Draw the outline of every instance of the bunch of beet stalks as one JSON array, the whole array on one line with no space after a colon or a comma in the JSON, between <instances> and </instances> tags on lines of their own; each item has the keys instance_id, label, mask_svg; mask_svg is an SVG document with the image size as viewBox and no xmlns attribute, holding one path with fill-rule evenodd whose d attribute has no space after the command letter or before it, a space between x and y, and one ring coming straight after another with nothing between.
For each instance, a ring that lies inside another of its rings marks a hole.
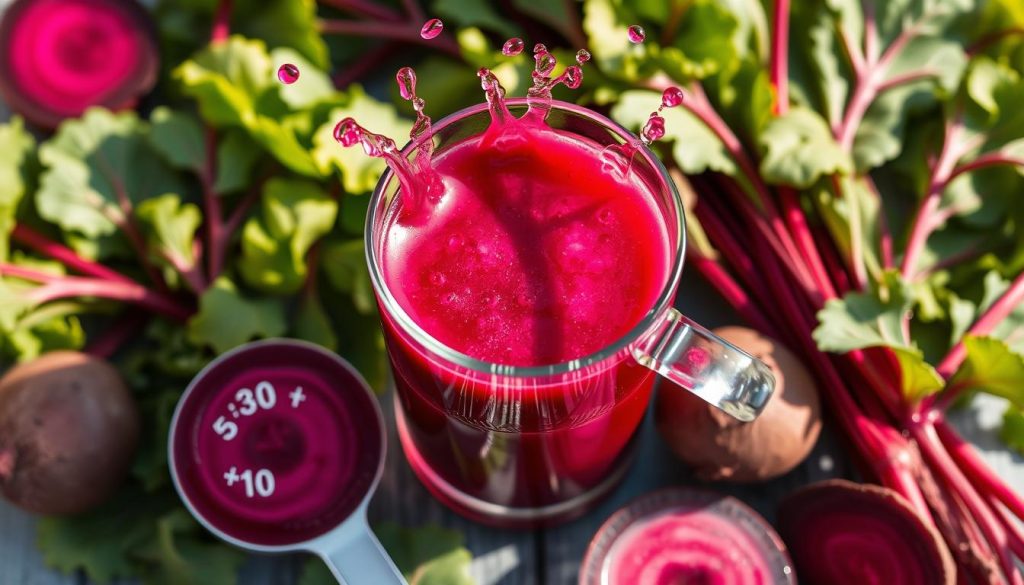
<instances>
[{"instance_id":1,"label":"bunch of beet stalks","mask_svg":"<svg viewBox=\"0 0 1024 585\"><path fill-rule=\"evenodd\" d=\"M905 399L900 388L900 364L889 349L875 348L834 355L819 351L811 335L817 324L816 314L827 301L861 288L864 280L848 270L825 230L807 220L794 188L767 186L743 145L707 100L697 83L686 90L683 104L722 141L757 195L753 200L735 180L722 174L706 174L689 178L698 195L695 215L718 253L714 258L690 247L688 260L754 328L793 347L815 372L823 395L853 449L855 459L866 478L899 492L926 523L938 528L958 565L958 582L1024 583L1017 561L1024 561L1024 534L1017 522L1024 518L1024 499L1007 486L980 458L977 452L947 421L944 414L962 389L953 387L916 403ZM957 168L949 139L932 170L932 187L920 206L902 264L905 276L935 224L934 217L942 185L962 169ZM785 114L788 108L786 48L788 1L776 1L770 78L777 95L776 114ZM1002 296L971 327L967 334L986 335L1024 299L1024 275L1018 276ZM959 342L936 368L947 381L965 359L964 345ZM879 67L885 63L861 63L860 84L870 83L872 65ZM884 235L881 246L887 267L892 267L891 241ZM846 120L850 137L858 120ZM853 93L873 97L871 87ZM1014 161L995 161L991 164L1010 164Z\"/></svg>"}]
</instances>

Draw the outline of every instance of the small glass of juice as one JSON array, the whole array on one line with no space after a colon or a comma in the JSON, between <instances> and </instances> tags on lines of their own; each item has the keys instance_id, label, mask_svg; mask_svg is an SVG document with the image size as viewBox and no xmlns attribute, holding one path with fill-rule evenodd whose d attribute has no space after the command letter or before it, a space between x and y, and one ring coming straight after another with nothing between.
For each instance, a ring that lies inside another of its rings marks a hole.
<instances>
[{"instance_id":1,"label":"small glass of juice","mask_svg":"<svg viewBox=\"0 0 1024 585\"><path fill-rule=\"evenodd\" d=\"M211 532L234 545L257 552L311 551L323 557L337 578L345 584L406 582L375 538L366 520L366 508L382 473L385 453L385 428L377 399L359 374L346 361L318 346L295 340L267 340L244 345L215 359L193 380L179 402L172 421L169 442L169 461L175 488L193 515Z\"/></svg>"},{"instance_id":2,"label":"small glass of juice","mask_svg":"<svg viewBox=\"0 0 1024 585\"><path fill-rule=\"evenodd\" d=\"M413 470L435 497L469 518L505 526L532 526L567 520L582 513L613 488L626 471L632 443L658 373L743 420L751 420L764 408L775 383L766 365L690 321L672 307L683 267L685 238L684 208L677 188L654 153L629 132L596 112L565 102L502 98L498 91L488 101L442 119L400 153L408 162L384 173L368 205L366 251L396 384L396 415L400 441ZM354 143L347 126L341 123L343 142ZM418 173L429 188L414 190Z\"/></svg>"},{"instance_id":3,"label":"small glass of juice","mask_svg":"<svg viewBox=\"0 0 1024 585\"><path fill-rule=\"evenodd\" d=\"M642 496L611 516L592 539L579 573L579 585L674 585L682 583L734 585L795 585L796 580L788 554L780 537L762 517L737 499L705 490L672 488Z\"/></svg>"}]
</instances>

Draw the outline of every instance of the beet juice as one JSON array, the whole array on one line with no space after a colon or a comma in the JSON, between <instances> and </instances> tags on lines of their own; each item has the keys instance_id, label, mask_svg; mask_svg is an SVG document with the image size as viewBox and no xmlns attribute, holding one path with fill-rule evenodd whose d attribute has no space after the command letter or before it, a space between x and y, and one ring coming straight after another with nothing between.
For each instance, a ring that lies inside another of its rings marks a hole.
<instances>
[{"instance_id":1,"label":"beet juice","mask_svg":"<svg viewBox=\"0 0 1024 585\"><path fill-rule=\"evenodd\" d=\"M624 337L654 304L670 270L667 233L652 197L639 181L624 180L601 170L600 146L541 125L521 126L513 140L496 145L479 136L463 141L434 160L447 189L426 220L394 204L386 221L382 261L385 281L409 316L436 340L479 361L512 366L540 366L568 362L594 353ZM609 476L645 409L651 371L635 366L591 380L510 388L472 385L454 393L438 387L430 366L406 348L392 346L403 411L408 454L414 466L474 498L515 508L544 507L576 497ZM460 386L460 379L443 377L444 386ZM398 332L392 330L388 340L398 340ZM566 409L554 418L550 409ZM510 409L499 415L491 409Z\"/></svg>"},{"instance_id":2,"label":"beet juice","mask_svg":"<svg viewBox=\"0 0 1024 585\"><path fill-rule=\"evenodd\" d=\"M772 393L769 370L679 315L671 306L682 268L683 206L670 177L645 144L664 134L664 119L655 111L638 138L593 111L551 99L554 86L579 87L589 54L585 50L557 77L555 57L541 44L535 45L533 81L525 99L509 100L495 76L485 68L478 72L487 103L458 112L435 124L424 114L425 102L416 95L416 74L406 66L396 76L401 95L417 113L409 146L400 151L392 139L371 133L349 118L338 123L334 137L344 146L360 145L368 155L386 159L389 167L371 199L366 232L367 254L397 388L396 422L404 451L414 471L436 497L463 515L497 524L526 526L563 520L583 512L621 479L629 459L630 445L648 404L655 370L749 421ZM509 39L503 51L511 56L524 50L521 39ZM680 102L674 93L663 98L663 107L676 107Z\"/></svg>"}]
</instances>

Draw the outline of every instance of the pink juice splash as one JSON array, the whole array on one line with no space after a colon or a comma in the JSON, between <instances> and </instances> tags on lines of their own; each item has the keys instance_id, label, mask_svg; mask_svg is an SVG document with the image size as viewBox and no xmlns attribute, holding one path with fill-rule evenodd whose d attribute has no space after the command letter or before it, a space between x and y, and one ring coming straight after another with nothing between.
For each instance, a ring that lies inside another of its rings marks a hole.
<instances>
[{"instance_id":1,"label":"pink juice splash","mask_svg":"<svg viewBox=\"0 0 1024 585\"><path fill-rule=\"evenodd\" d=\"M670 268L669 235L648 186L635 175L608 173L602 147L578 135L555 129L546 123L555 84L579 87L583 69L576 63L554 77L555 57L542 45L535 46L533 84L527 93L528 112L517 119L505 105L503 88L488 69L479 72L492 120L489 127L434 156L430 139L420 141L411 160L397 151L393 140L369 132L349 118L339 123L335 135L344 146L361 145L366 153L387 159L402 188L386 212L380 249L383 278L404 312L433 339L471 358L505 367L555 365L593 354L625 337L655 304L667 282ZM581 497L613 478L627 455L627 448L646 409L653 381L652 372L629 358L596 375L580 375L573 381L529 382L521 388L474 382L468 374L439 366L385 309L381 314L401 407L397 413L400 437L413 469L436 497L463 514L488 522L496 519L467 500L505 508L547 508ZM404 67L397 75L401 96L412 102L418 114L412 137L429 136L430 123L415 92L415 73ZM590 54L582 51L576 62L585 64ZM501 524L533 524L511 520Z\"/></svg>"},{"instance_id":2,"label":"pink juice splash","mask_svg":"<svg viewBox=\"0 0 1024 585\"><path fill-rule=\"evenodd\" d=\"M213 528L244 543L266 546L284 546L308 541L339 525L356 510L372 486L383 451L382 435L370 397L356 376L324 351L293 343L263 342L253 347L227 356L213 364L197 378L179 408L171 447L174 472L179 489L192 509Z\"/></svg>"}]
</instances>

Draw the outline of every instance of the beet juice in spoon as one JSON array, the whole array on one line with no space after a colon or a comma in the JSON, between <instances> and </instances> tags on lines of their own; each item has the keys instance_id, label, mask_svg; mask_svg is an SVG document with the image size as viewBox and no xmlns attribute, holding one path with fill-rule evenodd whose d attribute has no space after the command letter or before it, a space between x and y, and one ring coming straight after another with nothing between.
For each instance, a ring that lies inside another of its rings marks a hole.
<instances>
[{"instance_id":1,"label":"beet juice in spoon","mask_svg":"<svg viewBox=\"0 0 1024 585\"><path fill-rule=\"evenodd\" d=\"M181 398L172 421L169 442L170 472L177 490L192 514L215 535L240 547L257 552L309 551L320 555L343 584L356 585L363 583L400 584L405 582L366 524L366 508L383 471L385 448L384 421L376 398L355 369L340 357L311 343L283 339L254 342L219 356L196 377Z\"/></svg>"}]
</instances>

